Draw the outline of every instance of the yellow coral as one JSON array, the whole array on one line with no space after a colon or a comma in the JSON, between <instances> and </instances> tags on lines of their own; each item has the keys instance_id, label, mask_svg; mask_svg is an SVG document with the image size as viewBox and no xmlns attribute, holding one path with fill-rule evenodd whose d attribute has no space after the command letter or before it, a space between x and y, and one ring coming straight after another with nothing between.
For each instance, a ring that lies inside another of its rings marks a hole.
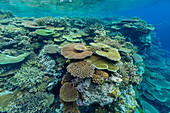
<instances>
[{"instance_id":1,"label":"yellow coral","mask_svg":"<svg viewBox=\"0 0 170 113\"><path fill-rule=\"evenodd\" d=\"M98 69L107 69L107 70L112 72L116 72L119 68L115 66L117 64L107 59L103 59L103 58L99 56L93 56L95 55L91 56L90 57L85 59L85 60L89 61Z\"/></svg>"},{"instance_id":2,"label":"yellow coral","mask_svg":"<svg viewBox=\"0 0 170 113\"><path fill-rule=\"evenodd\" d=\"M107 58L114 61L119 61L121 58L120 53L119 55L118 49L114 48L111 47L105 44L99 43L90 43L90 45L100 47L101 49L96 51L97 54L99 55Z\"/></svg>"},{"instance_id":3,"label":"yellow coral","mask_svg":"<svg viewBox=\"0 0 170 113\"><path fill-rule=\"evenodd\" d=\"M111 97L115 98L119 95L117 95L118 93L115 87L110 94L109 92L108 95L108 96L112 96Z\"/></svg>"},{"instance_id":4,"label":"yellow coral","mask_svg":"<svg viewBox=\"0 0 170 113\"><path fill-rule=\"evenodd\" d=\"M108 74L104 71L99 70L95 70L97 71L93 74L92 79L93 83L101 84L105 81L103 80L108 78Z\"/></svg>"},{"instance_id":5,"label":"yellow coral","mask_svg":"<svg viewBox=\"0 0 170 113\"><path fill-rule=\"evenodd\" d=\"M78 61L80 62L75 62L70 64L69 66L68 64L67 71L71 73L71 75L77 77L81 78L92 77L93 73L94 75L94 70L95 68L90 62Z\"/></svg>"},{"instance_id":6,"label":"yellow coral","mask_svg":"<svg viewBox=\"0 0 170 113\"><path fill-rule=\"evenodd\" d=\"M69 82L65 82L67 83L64 83L62 87L60 89L60 98L65 102L72 102L77 100L78 98L78 92L76 88L72 86Z\"/></svg>"}]
</instances>

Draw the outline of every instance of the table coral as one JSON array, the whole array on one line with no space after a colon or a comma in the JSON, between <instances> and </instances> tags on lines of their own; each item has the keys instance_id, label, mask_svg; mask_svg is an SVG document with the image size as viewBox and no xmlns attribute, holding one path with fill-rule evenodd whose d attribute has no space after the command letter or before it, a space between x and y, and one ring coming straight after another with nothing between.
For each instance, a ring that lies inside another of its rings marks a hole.
<instances>
[{"instance_id":1,"label":"table coral","mask_svg":"<svg viewBox=\"0 0 170 113\"><path fill-rule=\"evenodd\" d=\"M35 22L30 21L26 21L21 24L26 28L33 29L43 29L47 27L45 26L37 26L39 25Z\"/></svg>"},{"instance_id":2,"label":"table coral","mask_svg":"<svg viewBox=\"0 0 170 113\"><path fill-rule=\"evenodd\" d=\"M71 73L71 75L77 77L81 78L92 77L93 73L94 75L94 70L95 68L90 62L80 61L78 62L71 63L71 64L67 66L67 71Z\"/></svg>"},{"instance_id":3,"label":"table coral","mask_svg":"<svg viewBox=\"0 0 170 113\"><path fill-rule=\"evenodd\" d=\"M137 17L133 17L130 19L122 19L121 21L117 22L113 22L111 28L110 27L111 31L112 32L119 31L120 33L134 41L133 43L137 45L139 45L140 49L144 48L145 47L149 47L151 44L151 38L149 37L152 30L153 32L154 28L152 25L148 24L144 21Z\"/></svg>"},{"instance_id":4,"label":"table coral","mask_svg":"<svg viewBox=\"0 0 170 113\"><path fill-rule=\"evenodd\" d=\"M84 43L77 43L73 44L68 44L61 47L61 53L65 58L72 59L84 59L84 58L92 55L92 52L87 50ZM81 46L82 48L82 52L76 50L75 47L76 46Z\"/></svg>"},{"instance_id":5,"label":"table coral","mask_svg":"<svg viewBox=\"0 0 170 113\"><path fill-rule=\"evenodd\" d=\"M79 96L78 93L77 89L74 87L68 82L64 83L60 89L60 98L65 102L72 102L77 100Z\"/></svg>"},{"instance_id":6,"label":"table coral","mask_svg":"<svg viewBox=\"0 0 170 113\"><path fill-rule=\"evenodd\" d=\"M16 57L11 56L3 54L0 54L0 63L1 65L8 64L17 63L22 61L31 53L26 53L22 54Z\"/></svg>"},{"instance_id":7,"label":"table coral","mask_svg":"<svg viewBox=\"0 0 170 113\"><path fill-rule=\"evenodd\" d=\"M78 111L78 107L76 103L77 102L65 102L61 100L61 102L63 105L61 109L65 112L62 113L80 113L79 109Z\"/></svg>"},{"instance_id":8,"label":"table coral","mask_svg":"<svg viewBox=\"0 0 170 113\"><path fill-rule=\"evenodd\" d=\"M56 54L59 50L58 46L59 47L60 46L56 45L52 44L54 45L48 45L44 46L44 52L47 53L52 54Z\"/></svg>"},{"instance_id":9,"label":"table coral","mask_svg":"<svg viewBox=\"0 0 170 113\"><path fill-rule=\"evenodd\" d=\"M119 55L118 49L114 48L111 47L105 44L99 43L89 43L93 46L98 46L102 49L96 51L96 55L97 53L99 55L107 58L114 61L119 61L121 58L120 53Z\"/></svg>"},{"instance_id":10,"label":"table coral","mask_svg":"<svg viewBox=\"0 0 170 113\"><path fill-rule=\"evenodd\" d=\"M54 33L56 32L52 29L48 30L50 29L38 29L35 31L38 35L43 36L48 36L56 34Z\"/></svg>"},{"instance_id":11,"label":"table coral","mask_svg":"<svg viewBox=\"0 0 170 113\"><path fill-rule=\"evenodd\" d=\"M116 65L117 64L107 59L105 59L99 56L93 56L95 55L91 56L90 57L85 59L86 61L90 61L97 69L107 69L108 71L115 72L119 69Z\"/></svg>"}]
</instances>

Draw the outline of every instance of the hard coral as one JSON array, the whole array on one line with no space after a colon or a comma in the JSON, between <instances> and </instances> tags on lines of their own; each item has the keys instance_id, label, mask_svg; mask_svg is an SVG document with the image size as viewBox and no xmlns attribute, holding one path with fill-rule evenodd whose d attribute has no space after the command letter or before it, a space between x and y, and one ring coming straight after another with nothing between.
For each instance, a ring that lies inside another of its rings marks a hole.
<instances>
[{"instance_id":1,"label":"hard coral","mask_svg":"<svg viewBox=\"0 0 170 113\"><path fill-rule=\"evenodd\" d=\"M35 94L29 94L29 93L24 95L17 99L9 105L7 110L8 112L9 113L15 113L13 112L18 113L45 113L50 112L48 101L47 98L46 100L47 94L45 93L39 93L39 92Z\"/></svg>"},{"instance_id":2,"label":"hard coral","mask_svg":"<svg viewBox=\"0 0 170 113\"><path fill-rule=\"evenodd\" d=\"M92 77L93 73L94 75L94 71L95 67L89 62L81 61L73 63L72 62L69 66L68 64L67 71L71 73L71 75L77 77L81 78Z\"/></svg>"},{"instance_id":3,"label":"hard coral","mask_svg":"<svg viewBox=\"0 0 170 113\"><path fill-rule=\"evenodd\" d=\"M101 84L105 81L103 80L108 78L108 74L104 71L99 70L95 70L97 71L93 74L92 79L93 83Z\"/></svg>"},{"instance_id":4,"label":"hard coral","mask_svg":"<svg viewBox=\"0 0 170 113\"><path fill-rule=\"evenodd\" d=\"M114 48L111 47L105 44L101 43L89 43L93 46L99 46L101 49L102 50L98 50L95 52L99 55L107 58L114 61L119 61L121 58L120 53L119 55L118 49Z\"/></svg>"},{"instance_id":5,"label":"hard coral","mask_svg":"<svg viewBox=\"0 0 170 113\"><path fill-rule=\"evenodd\" d=\"M118 73L121 75L122 75L123 82L126 83L132 82L133 83L137 83L137 85L140 80L140 74L137 74L138 69L137 68L136 66L130 63L125 63L122 65L120 65Z\"/></svg>"},{"instance_id":6,"label":"hard coral","mask_svg":"<svg viewBox=\"0 0 170 113\"><path fill-rule=\"evenodd\" d=\"M90 61L97 69L107 69L108 71L115 72L119 69L118 68L116 65L117 64L107 59L103 59L103 58L99 56L93 56L95 55L91 56L90 57L85 59L86 61Z\"/></svg>"},{"instance_id":7,"label":"hard coral","mask_svg":"<svg viewBox=\"0 0 170 113\"><path fill-rule=\"evenodd\" d=\"M139 63L143 62L143 58L139 55L140 54L134 53L132 56L135 62L135 63Z\"/></svg>"},{"instance_id":8,"label":"hard coral","mask_svg":"<svg viewBox=\"0 0 170 113\"><path fill-rule=\"evenodd\" d=\"M47 53L51 54L55 54L59 51L58 46L59 45L46 45L44 48L44 52Z\"/></svg>"},{"instance_id":9,"label":"hard coral","mask_svg":"<svg viewBox=\"0 0 170 113\"><path fill-rule=\"evenodd\" d=\"M47 27L45 26L38 26L36 22L28 21L23 22L22 24L25 28L32 29L43 29Z\"/></svg>"},{"instance_id":10,"label":"hard coral","mask_svg":"<svg viewBox=\"0 0 170 113\"><path fill-rule=\"evenodd\" d=\"M77 102L65 102L61 100L61 102L63 105L63 107L61 108L64 112L62 113L80 113L79 109L78 111L78 107L76 103Z\"/></svg>"},{"instance_id":11,"label":"hard coral","mask_svg":"<svg viewBox=\"0 0 170 113\"><path fill-rule=\"evenodd\" d=\"M88 56L91 56L92 54L92 52L87 50L84 43L77 43L73 44L69 44L62 46L61 50L61 54L66 58L71 59L82 59ZM80 50L81 47L81 52Z\"/></svg>"},{"instance_id":12,"label":"hard coral","mask_svg":"<svg viewBox=\"0 0 170 113\"><path fill-rule=\"evenodd\" d=\"M55 34L55 31L52 29L38 29L35 31L38 35L43 36L50 36Z\"/></svg>"},{"instance_id":13,"label":"hard coral","mask_svg":"<svg viewBox=\"0 0 170 113\"><path fill-rule=\"evenodd\" d=\"M16 57L11 56L3 54L0 54L0 65L10 64L15 63L17 63L22 61L31 53L26 53L22 54Z\"/></svg>"},{"instance_id":14,"label":"hard coral","mask_svg":"<svg viewBox=\"0 0 170 113\"><path fill-rule=\"evenodd\" d=\"M23 88L30 88L36 85L41 82L42 82L43 78L43 74L40 70L39 68L35 67L23 67L15 74L14 78L18 79L17 80L16 86L17 85Z\"/></svg>"},{"instance_id":15,"label":"hard coral","mask_svg":"<svg viewBox=\"0 0 170 113\"><path fill-rule=\"evenodd\" d=\"M60 89L60 98L65 102L72 102L77 100L78 98L78 92L76 88L72 86L69 82L65 83L64 83L62 87Z\"/></svg>"}]
</instances>

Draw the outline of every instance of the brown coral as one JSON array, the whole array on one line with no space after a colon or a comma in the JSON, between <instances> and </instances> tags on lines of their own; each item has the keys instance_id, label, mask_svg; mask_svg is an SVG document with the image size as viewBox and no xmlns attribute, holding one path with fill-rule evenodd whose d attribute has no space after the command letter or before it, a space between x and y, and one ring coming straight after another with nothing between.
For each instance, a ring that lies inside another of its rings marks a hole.
<instances>
[{"instance_id":1,"label":"brown coral","mask_svg":"<svg viewBox=\"0 0 170 113\"><path fill-rule=\"evenodd\" d=\"M105 71L97 70L96 71L92 77L93 84L94 83L101 84L105 81L103 80L108 78L108 75Z\"/></svg>"},{"instance_id":2,"label":"brown coral","mask_svg":"<svg viewBox=\"0 0 170 113\"><path fill-rule=\"evenodd\" d=\"M78 92L76 88L72 86L68 81L67 83L63 84L63 85L60 89L60 98L65 102L69 102L76 101L78 98Z\"/></svg>"},{"instance_id":3,"label":"brown coral","mask_svg":"<svg viewBox=\"0 0 170 113\"><path fill-rule=\"evenodd\" d=\"M61 50L61 54L66 58L71 59L82 59L88 56L91 56L92 54L92 52L87 50L84 43L77 43L73 44L69 44L62 46Z\"/></svg>"},{"instance_id":4,"label":"brown coral","mask_svg":"<svg viewBox=\"0 0 170 113\"><path fill-rule=\"evenodd\" d=\"M44 46L44 52L51 54L55 54L59 51L58 46L59 45L48 45Z\"/></svg>"},{"instance_id":5,"label":"brown coral","mask_svg":"<svg viewBox=\"0 0 170 113\"><path fill-rule=\"evenodd\" d=\"M69 66L68 64L67 71L71 73L71 75L77 77L81 78L92 77L93 73L94 75L94 71L95 67L89 62L82 61L76 62L70 64Z\"/></svg>"},{"instance_id":6,"label":"brown coral","mask_svg":"<svg viewBox=\"0 0 170 113\"><path fill-rule=\"evenodd\" d=\"M138 73L137 75L137 70L138 70L136 66L130 63L125 63L122 65L120 65L118 73L121 75L122 75L123 82L127 84L129 83L129 81L133 83L137 82L136 78L137 80L137 78L140 79L140 75Z\"/></svg>"},{"instance_id":7,"label":"brown coral","mask_svg":"<svg viewBox=\"0 0 170 113\"><path fill-rule=\"evenodd\" d=\"M63 107L61 108L64 112L62 113L80 113L79 109L78 111L78 107L76 103L77 102L64 102L64 101L60 99L60 100L63 105Z\"/></svg>"},{"instance_id":8,"label":"brown coral","mask_svg":"<svg viewBox=\"0 0 170 113\"><path fill-rule=\"evenodd\" d=\"M111 47L105 44L101 43L90 43L90 45L95 46L97 46L101 48L101 49L96 51L96 55L97 53L99 55L107 58L114 61L119 61L121 58L120 53L119 55L118 49L114 48Z\"/></svg>"},{"instance_id":9,"label":"brown coral","mask_svg":"<svg viewBox=\"0 0 170 113\"><path fill-rule=\"evenodd\" d=\"M61 83L62 85L67 82L72 81L70 80L74 78L74 77L70 75L71 74L67 72L62 79Z\"/></svg>"},{"instance_id":10,"label":"brown coral","mask_svg":"<svg viewBox=\"0 0 170 113\"><path fill-rule=\"evenodd\" d=\"M104 57L96 56L93 55L91 56L90 57L85 59L85 60L90 62L98 69L107 69L107 70L112 72L116 72L119 68L116 66L118 62L114 62L110 60L106 59L102 58Z\"/></svg>"}]
</instances>

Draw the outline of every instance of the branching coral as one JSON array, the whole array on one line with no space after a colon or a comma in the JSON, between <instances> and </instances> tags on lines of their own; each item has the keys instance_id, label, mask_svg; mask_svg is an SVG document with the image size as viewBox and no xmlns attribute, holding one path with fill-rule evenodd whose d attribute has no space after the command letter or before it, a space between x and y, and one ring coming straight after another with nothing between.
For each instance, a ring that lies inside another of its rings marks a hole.
<instances>
[{"instance_id":1,"label":"branching coral","mask_svg":"<svg viewBox=\"0 0 170 113\"><path fill-rule=\"evenodd\" d=\"M47 95L46 93L39 93L39 92L35 94L29 94L29 93L24 95L17 99L9 105L7 110L8 112L9 113L15 113L13 112L20 113L43 113L50 112L49 103L48 105L48 100L46 99Z\"/></svg>"},{"instance_id":2,"label":"branching coral","mask_svg":"<svg viewBox=\"0 0 170 113\"><path fill-rule=\"evenodd\" d=\"M67 71L71 73L71 75L77 77L81 78L92 77L93 73L94 75L94 71L95 67L89 62L82 61L76 62L70 64L69 66L68 64Z\"/></svg>"},{"instance_id":3,"label":"branching coral","mask_svg":"<svg viewBox=\"0 0 170 113\"><path fill-rule=\"evenodd\" d=\"M118 49L122 47L123 45L121 42L124 40L120 39L120 41L117 39L112 39L106 35L104 36L97 35L94 39L95 42L97 42L105 44L110 46L114 48L117 48Z\"/></svg>"},{"instance_id":4,"label":"branching coral","mask_svg":"<svg viewBox=\"0 0 170 113\"><path fill-rule=\"evenodd\" d=\"M127 83L128 85L129 81L133 83L137 83L138 84L140 80L140 74L137 74L138 69L137 68L136 66L130 63L125 63L121 65L120 66L118 72L121 76L122 75L123 82Z\"/></svg>"},{"instance_id":5,"label":"branching coral","mask_svg":"<svg viewBox=\"0 0 170 113\"><path fill-rule=\"evenodd\" d=\"M30 88L37 85L37 84L42 82L43 78L43 74L40 70L39 68L35 67L23 67L15 74L14 78L18 79L17 80L16 86L17 85L22 88Z\"/></svg>"}]
</instances>

